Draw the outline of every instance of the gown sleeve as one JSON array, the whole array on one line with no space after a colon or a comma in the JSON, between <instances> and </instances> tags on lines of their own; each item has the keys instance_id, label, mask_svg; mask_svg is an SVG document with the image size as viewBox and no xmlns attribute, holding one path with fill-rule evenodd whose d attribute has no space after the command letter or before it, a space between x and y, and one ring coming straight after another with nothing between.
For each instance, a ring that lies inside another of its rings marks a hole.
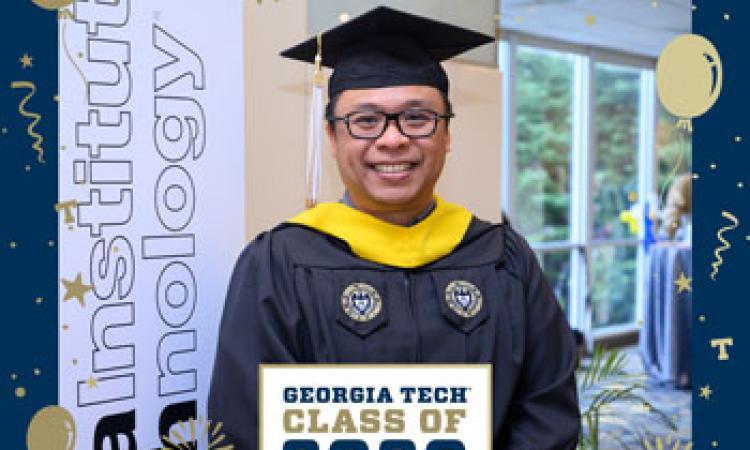
<instances>
[{"instance_id":1,"label":"gown sleeve","mask_svg":"<svg viewBox=\"0 0 750 450\"><path fill-rule=\"evenodd\" d=\"M509 422L505 426L507 433L503 443L494 449L531 450L566 450L575 448L579 437L580 419L575 378L576 348L573 334L533 252L523 238L510 229L506 236L507 262L510 271L515 273L523 285L525 313L524 357L518 384L509 410Z\"/></svg>"},{"instance_id":2,"label":"gown sleeve","mask_svg":"<svg viewBox=\"0 0 750 450\"><path fill-rule=\"evenodd\" d=\"M259 363L293 363L300 360L301 322L293 290L291 269L284 257L273 253L269 234L263 234L245 248L235 266L230 282L221 323L208 403L208 416L214 423L222 422L222 432L226 434L225 442L234 444L235 448L245 450L256 450L258 446L258 394Z\"/></svg>"}]
</instances>

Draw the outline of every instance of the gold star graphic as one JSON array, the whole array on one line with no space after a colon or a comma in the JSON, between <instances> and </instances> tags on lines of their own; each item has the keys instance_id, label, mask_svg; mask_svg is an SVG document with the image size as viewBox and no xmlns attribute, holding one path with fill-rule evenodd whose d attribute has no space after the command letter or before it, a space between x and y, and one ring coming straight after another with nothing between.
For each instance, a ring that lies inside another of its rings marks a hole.
<instances>
[{"instance_id":1,"label":"gold star graphic","mask_svg":"<svg viewBox=\"0 0 750 450\"><path fill-rule=\"evenodd\" d=\"M73 281L62 279L62 283L65 285L66 291L65 295L63 299L64 302L69 300L72 298L76 298L81 306L81 307L85 307L84 297L85 293L93 289L93 286L89 285L83 284L82 280L82 276L80 272L79 272L76 277Z\"/></svg>"},{"instance_id":2,"label":"gold star graphic","mask_svg":"<svg viewBox=\"0 0 750 450\"><path fill-rule=\"evenodd\" d=\"M98 384L96 379L92 376L90 376L86 381L87 384L90 389L92 389L98 387Z\"/></svg>"},{"instance_id":3,"label":"gold star graphic","mask_svg":"<svg viewBox=\"0 0 750 450\"><path fill-rule=\"evenodd\" d=\"M24 55L18 60L21 62L22 68L26 68L33 67L32 60L33 62L33 58L26 53L24 53Z\"/></svg>"},{"instance_id":4,"label":"gold star graphic","mask_svg":"<svg viewBox=\"0 0 750 450\"><path fill-rule=\"evenodd\" d=\"M700 387L700 391L699 396L707 400L709 400L709 399L713 392L710 387L710 385L707 385Z\"/></svg>"},{"instance_id":5,"label":"gold star graphic","mask_svg":"<svg viewBox=\"0 0 750 450\"><path fill-rule=\"evenodd\" d=\"M673 282L677 285L678 289L678 294L686 290L691 292L692 288L691 285L692 277L686 277L684 272L680 272L678 279Z\"/></svg>"},{"instance_id":6,"label":"gold star graphic","mask_svg":"<svg viewBox=\"0 0 750 450\"><path fill-rule=\"evenodd\" d=\"M594 25L596 21L596 17L594 15L590 14L588 15L587 15L585 20L587 25L592 26Z\"/></svg>"}]
</instances>

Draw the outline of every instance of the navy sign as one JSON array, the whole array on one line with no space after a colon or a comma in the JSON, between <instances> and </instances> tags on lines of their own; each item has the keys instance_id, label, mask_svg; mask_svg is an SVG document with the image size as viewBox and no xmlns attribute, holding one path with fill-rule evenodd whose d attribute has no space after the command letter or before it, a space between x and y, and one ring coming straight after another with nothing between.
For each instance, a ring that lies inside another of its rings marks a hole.
<instances>
[{"instance_id":1,"label":"navy sign","mask_svg":"<svg viewBox=\"0 0 750 450\"><path fill-rule=\"evenodd\" d=\"M475 316L480 310L482 306L482 295L478 288L473 284L467 281L458 280L448 284L445 291L447 304L455 313L464 318L470 318Z\"/></svg>"},{"instance_id":2,"label":"navy sign","mask_svg":"<svg viewBox=\"0 0 750 450\"><path fill-rule=\"evenodd\" d=\"M371 286L365 283L353 283L344 290L341 300L344 312L352 319L361 322L367 322L378 316L382 308L382 300L378 292Z\"/></svg>"}]
</instances>

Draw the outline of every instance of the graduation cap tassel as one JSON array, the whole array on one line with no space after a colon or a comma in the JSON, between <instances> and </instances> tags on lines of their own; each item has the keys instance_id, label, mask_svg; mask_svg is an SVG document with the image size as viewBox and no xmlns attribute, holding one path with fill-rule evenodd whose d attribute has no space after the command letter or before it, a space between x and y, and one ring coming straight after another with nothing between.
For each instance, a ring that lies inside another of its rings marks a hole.
<instances>
[{"instance_id":1,"label":"graduation cap tassel","mask_svg":"<svg viewBox=\"0 0 750 450\"><path fill-rule=\"evenodd\" d=\"M315 58L315 69L313 77L310 108L310 119L308 137L308 143L306 163L306 185L307 189L306 208L313 208L317 203L319 198L321 171L322 137L323 127L323 96L324 78L321 66L322 60L322 35L318 33L317 40L317 52Z\"/></svg>"}]
</instances>

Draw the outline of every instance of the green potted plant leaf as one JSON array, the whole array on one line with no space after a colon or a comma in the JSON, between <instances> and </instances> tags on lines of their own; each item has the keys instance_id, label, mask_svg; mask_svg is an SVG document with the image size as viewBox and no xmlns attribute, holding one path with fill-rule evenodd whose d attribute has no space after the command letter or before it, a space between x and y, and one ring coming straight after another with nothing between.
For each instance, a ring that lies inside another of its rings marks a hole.
<instances>
[{"instance_id":1,"label":"green potted plant leaf","mask_svg":"<svg viewBox=\"0 0 750 450\"><path fill-rule=\"evenodd\" d=\"M633 448L627 444L635 442L642 449L648 432L639 421L633 419L638 415L647 415L651 424L655 423L675 432L678 428L665 413L652 405L643 395L644 374L630 374L625 371L628 355L619 350L607 350L597 345L590 360L583 362L577 373L579 399L582 423L578 449L583 450L600 450L605 442L608 449L617 446L624 449ZM618 406L628 403L637 408L626 420L622 416L622 409L617 413Z\"/></svg>"}]
</instances>

